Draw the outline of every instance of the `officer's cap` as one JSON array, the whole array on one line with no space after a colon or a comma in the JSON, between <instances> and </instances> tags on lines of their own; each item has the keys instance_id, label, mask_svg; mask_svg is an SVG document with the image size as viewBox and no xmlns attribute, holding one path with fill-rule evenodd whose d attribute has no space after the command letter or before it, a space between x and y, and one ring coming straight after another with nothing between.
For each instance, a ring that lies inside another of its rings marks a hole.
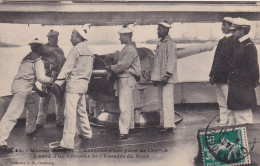
<instances>
[{"instance_id":1,"label":"officer's cap","mask_svg":"<svg viewBox=\"0 0 260 166\"><path fill-rule=\"evenodd\" d=\"M51 30L50 31L46 36L47 37L54 36L58 36L59 34L59 32L55 31L53 29Z\"/></svg>"},{"instance_id":2,"label":"officer's cap","mask_svg":"<svg viewBox=\"0 0 260 166\"><path fill-rule=\"evenodd\" d=\"M75 31L79 33L81 37L85 39L86 41L87 39L87 34L86 36L87 30L80 28L76 28L72 31Z\"/></svg>"},{"instance_id":3,"label":"officer's cap","mask_svg":"<svg viewBox=\"0 0 260 166\"><path fill-rule=\"evenodd\" d=\"M128 25L124 25L123 28L122 28L117 32L120 34L124 34L133 33L133 30L130 28L126 26Z\"/></svg>"},{"instance_id":4,"label":"officer's cap","mask_svg":"<svg viewBox=\"0 0 260 166\"><path fill-rule=\"evenodd\" d=\"M233 18L231 17L224 17L222 21L223 22L227 22L231 24L232 24L233 20ZM232 25L229 29L235 29Z\"/></svg>"},{"instance_id":5,"label":"officer's cap","mask_svg":"<svg viewBox=\"0 0 260 166\"><path fill-rule=\"evenodd\" d=\"M29 43L29 45L36 44L43 44L45 43L41 41L37 38L34 39L34 40Z\"/></svg>"},{"instance_id":6,"label":"officer's cap","mask_svg":"<svg viewBox=\"0 0 260 166\"><path fill-rule=\"evenodd\" d=\"M159 24L157 25L161 25L168 28L171 28L171 24L170 24L166 21L162 21L157 23Z\"/></svg>"},{"instance_id":7,"label":"officer's cap","mask_svg":"<svg viewBox=\"0 0 260 166\"><path fill-rule=\"evenodd\" d=\"M232 27L236 28L234 29L241 28L246 28L250 27L250 21L247 20L243 18L233 18L231 24L232 22Z\"/></svg>"}]
</instances>

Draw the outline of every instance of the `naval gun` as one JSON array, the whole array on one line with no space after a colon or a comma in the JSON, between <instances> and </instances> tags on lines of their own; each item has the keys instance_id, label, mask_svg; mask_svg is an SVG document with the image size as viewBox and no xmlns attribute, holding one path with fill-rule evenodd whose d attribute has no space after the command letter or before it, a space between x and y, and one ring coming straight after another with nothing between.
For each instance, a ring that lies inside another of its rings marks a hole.
<instances>
[{"instance_id":1,"label":"naval gun","mask_svg":"<svg viewBox=\"0 0 260 166\"><path fill-rule=\"evenodd\" d=\"M91 124L99 126L118 126L119 114L120 113L119 106L117 86L116 86L114 77L110 75L105 66L108 65L116 64L119 56L119 51L110 54L100 55L95 55L95 58L93 67L93 71L87 94L87 106L90 117ZM133 117L135 125L140 127L155 126L159 124L160 118L159 102L158 95L158 91L157 87L153 86L151 79L151 71L153 63L154 55L154 51L147 48L142 47L137 49L140 58L141 68L141 77L136 86L136 91L133 97L135 105L134 117ZM213 42L207 42L205 43L197 44L177 49L177 59L183 58L200 53L213 50L214 46ZM175 123L181 121L182 119L181 115L175 111Z\"/></svg>"}]
</instances>

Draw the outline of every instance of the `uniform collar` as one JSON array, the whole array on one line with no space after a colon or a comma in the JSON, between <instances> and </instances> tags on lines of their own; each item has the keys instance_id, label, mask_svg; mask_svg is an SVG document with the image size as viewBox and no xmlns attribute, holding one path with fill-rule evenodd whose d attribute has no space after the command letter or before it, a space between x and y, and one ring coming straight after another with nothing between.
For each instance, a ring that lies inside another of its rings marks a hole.
<instances>
[{"instance_id":1,"label":"uniform collar","mask_svg":"<svg viewBox=\"0 0 260 166\"><path fill-rule=\"evenodd\" d=\"M242 37L238 40L241 42L242 42L248 39L249 37L249 35L246 35Z\"/></svg>"},{"instance_id":2,"label":"uniform collar","mask_svg":"<svg viewBox=\"0 0 260 166\"><path fill-rule=\"evenodd\" d=\"M85 41L79 42L76 46L76 47L80 47L86 45L87 43L86 39Z\"/></svg>"},{"instance_id":3,"label":"uniform collar","mask_svg":"<svg viewBox=\"0 0 260 166\"><path fill-rule=\"evenodd\" d=\"M168 34L164 39L161 40L161 42L165 42L172 39L171 38Z\"/></svg>"},{"instance_id":4,"label":"uniform collar","mask_svg":"<svg viewBox=\"0 0 260 166\"><path fill-rule=\"evenodd\" d=\"M225 34L226 39L227 38L233 35L232 33L228 33L230 34Z\"/></svg>"}]
</instances>

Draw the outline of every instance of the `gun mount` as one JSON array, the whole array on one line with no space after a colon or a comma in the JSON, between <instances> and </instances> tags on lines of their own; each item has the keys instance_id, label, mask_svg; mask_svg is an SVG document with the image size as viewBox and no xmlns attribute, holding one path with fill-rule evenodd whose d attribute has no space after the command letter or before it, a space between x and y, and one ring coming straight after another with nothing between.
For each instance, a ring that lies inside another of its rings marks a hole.
<instances>
[{"instance_id":1,"label":"gun mount","mask_svg":"<svg viewBox=\"0 0 260 166\"><path fill-rule=\"evenodd\" d=\"M104 126L117 126L119 117L119 108L117 92L117 88L115 85L115 77L109 75L109 74L106 70L106 65L116 64L118 58L119 52L103 55L96 55L94 62L94 68L89 86L87 104L88 102L88 110L90 115L90 119L92 124ZM150 74L153 63L154 52L147 48L137 48L140 59L141 65L141 77L136 87L137 91L134 97L136 105L135 106L135 114L134 112L135 120L135 125L142 127L158 125L159 124L160 114L158 100L158 92L157 88L152 85ZM207 42L202 44L198 44L182 48L177 50L177 57L178 59L197 54L206 51L210 51L214 48L214 44L211 42ZM183 119L180 114L176 112L175 123L179 122Z\"/></svg>"}]
</instances>

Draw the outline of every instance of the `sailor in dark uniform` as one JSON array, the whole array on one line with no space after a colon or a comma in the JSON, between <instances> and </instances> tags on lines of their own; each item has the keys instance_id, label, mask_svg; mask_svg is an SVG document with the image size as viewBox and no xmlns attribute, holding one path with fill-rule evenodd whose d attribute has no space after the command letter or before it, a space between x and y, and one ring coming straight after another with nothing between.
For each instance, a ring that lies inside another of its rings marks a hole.
<instances>
[{"instance_id":1,"label":"sailor in dark uniform","mask_svg":"<svg viewBox=\"0 0 260 166\"><path fill-rule=\"evenodd\" d=\"M57 77L62 67L66 60L63 50L58 46L58 40L59 32L53 30L49 30L51 31L47 34L48 40L48 42L44 47L45 56L44 61L50 63L45 63L46 75L48 76ZM41 97L39 103L39 107L37 119L36 124L36 128L39 129L43 128L44 125L46 121L47 115L48 110L51 98L51 94L44 97ZM57 127L63 127L64 115L64 111L63 102L64 94L62 93L58 95L54 95L56 111L56 123ZM45 91L47 88L48 90L47 84L43 84L41 88Z\"/></svg>"},{"instance_id":2,"label":"sailor in dark uniform","mask_svg":"<svg viewBox=\"0 0 260 166\"><path fill-rule=\"evenodd\" d=\"M209 75L211 84L215 84L216 90L216 94L220 112L220 119L219 124L220 126L224 126L228 124L228 115L230 111L227 108L228 87L227 82L228 82L229 66L230 58L233 52L233 50L232 46L234 42L234 38L231 32L231 30L232 22L231 24L232 18L230 17L224 17L222 23L222 30L225 35L218 43L215 53L213 62L211 70Z\"/></svg>"},{"instance_id":3,"label":"sailor in dark uniform","mask_svg":"<svg viewBox=\"0 0 260 166\"><path fill-rule=\"evenodd\" d=\"M250 30L250 23L248 20L241 18L234 18L232 21L232 25L235 29L233 33L236 40L238 40L234 47L234 52L232 56L230 67L229 80L229 87L228 98L227 103L228 107L231 111L229 115L229 125L237 124L244 124L253 123L253 117L251 109L257 105L255 88L256 88L259 82L259 68L257 54L257 50L255 45L249 37L248 34Z\"/></svg>"}]
</instances>

